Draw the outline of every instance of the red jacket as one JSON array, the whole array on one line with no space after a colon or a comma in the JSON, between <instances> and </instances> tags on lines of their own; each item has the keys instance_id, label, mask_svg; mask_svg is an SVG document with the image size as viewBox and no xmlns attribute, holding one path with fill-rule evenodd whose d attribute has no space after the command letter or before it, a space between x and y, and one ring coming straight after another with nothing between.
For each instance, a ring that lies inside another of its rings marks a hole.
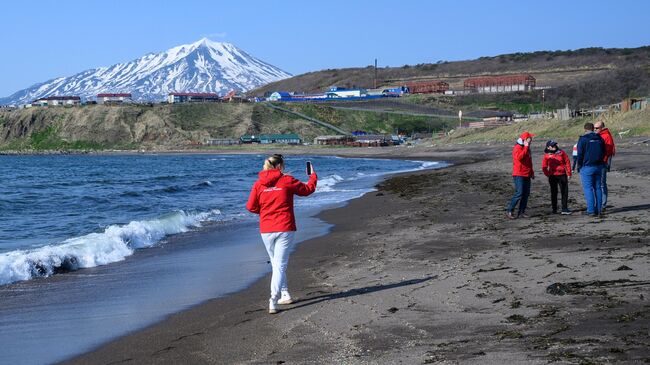
<instances>
[{"instance_id":1,"label":"red jacket","mask_svg":"<svg viewBox=\"0 0 650 365\"><path fill-rule=\"evenodd\" d=\"M513 171L512 176L534 177L534 172L533 168L531 155L529 146L520 145L518 142L513 148L512 152L513 164Z\"/></svg>"},{"instance_id":2,"label":"red jacket","mask_svg":"<svg viewBox=\"0 0 650 365\"><path fill-rule=\"evenodd\" d=\"M613 137L610 132L608 128L603 128L599 133L600 137L601 136L605 143L605 153L604 162L607 162L610 157L615 155L615 146Z\"/></svg>"},{"instance_id":3,"label":"red jacket","mask_svg":"<svg viewBox=\"0 0 650 365\"><path fill-rule=\"evenodd\" d=\"M259 180L254 183L246 207L251 212L260 215L260 229L261 233L283 232L296 231L296 227L293 206L293 198L294 194L301 196L307 196L311 194L315 191L317 183L317 175L314 173L310 175L308 183L303 183L289 175L284 175L279 169L259 171Z\"/></svg>"},{"instance_id":4,"label":"red jacket","mask_svg":"<svg viewBox=\"0 0 650 365\"><path fill-rule=\"evenodd\" d=\"M571 164L568 156L563 150L559 149L555 152L545 153L542 160L542 167L543 173L547 176L555 176L564 175L571 176Z\"/></svg>"}]
</instances>

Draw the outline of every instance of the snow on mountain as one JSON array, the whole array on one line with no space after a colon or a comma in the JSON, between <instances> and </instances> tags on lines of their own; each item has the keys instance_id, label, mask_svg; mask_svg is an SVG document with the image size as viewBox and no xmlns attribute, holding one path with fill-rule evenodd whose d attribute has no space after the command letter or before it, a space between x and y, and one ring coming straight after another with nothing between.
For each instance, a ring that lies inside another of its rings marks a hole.
<instances>
[{"instance_id":1,"label":"snow on mountain","mask_svg":"<svg viewBox=\"0 0 650 365\"><path fill-rule=\"evenodd\" d=\"M181 45L160 53L149 54L130 62L116 64L112 66L88 70L69 77L61 77L37 84L4 98L0 98L0 105L28 103L42 97L62 95L76 95L86 99L93 98L100 93L133 93L133 100L146 101L161 101L166 99L168 93L173 91L226 93L232 89L244 92L271 82L292 76L291 75L248 54L230 43L216 42L204 38L194 43Z\"/></svg>"}]
</instances>

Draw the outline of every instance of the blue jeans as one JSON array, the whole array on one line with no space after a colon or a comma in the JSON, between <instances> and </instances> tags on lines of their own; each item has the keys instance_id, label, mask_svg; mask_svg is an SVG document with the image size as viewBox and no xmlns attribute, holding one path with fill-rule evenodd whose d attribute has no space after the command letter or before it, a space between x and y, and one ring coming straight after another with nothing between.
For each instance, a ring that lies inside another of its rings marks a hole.
<instances>
[{"instance_id":1,"label":"blue jeans","mask_svg":"<svg viewBox=\"0 0 650 365\"><path fill-rule=\"evenodd\" d=\"M580 174L587 207L587 214L600 214L602 207L602 195L601 182L603 166L601 164L596 166L583 166L580 171Z\"/></svg>"},{"instance_id":2,"label":"blue jeans","mask_svg":"<svg viewBox=\"0 0 650 365\"><path fill-rule=\"evenodd\" d=\"M513 176L513 180L515 188L515 193L511 200L509 205L507 209L508 212L514 212L514 209L519 201L519 208L518 213L521 214L525 212L527 206L528 198L530 194L531 184L531 177Z\"/></svg>"},{"instance_id":3,"label":"blue jeans","mask_svg":"<svg viewBox=\"0 0 650 365\"><path fill-rule=\"evenodd\" d=\"M606 207L607 203L608 190L607 183L607 174L609 171L611 167L612 156L610 156L607 163L603 168L602 171L601 179L602 201L602 206L603 210Z\"/></svg>"}]
</instances>

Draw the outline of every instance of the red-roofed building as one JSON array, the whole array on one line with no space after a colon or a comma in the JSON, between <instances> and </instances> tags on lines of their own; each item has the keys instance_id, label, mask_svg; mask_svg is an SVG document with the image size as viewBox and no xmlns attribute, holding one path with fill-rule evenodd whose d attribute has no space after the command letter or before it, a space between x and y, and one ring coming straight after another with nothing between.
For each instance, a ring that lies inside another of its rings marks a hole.
<instances>
[{"instance_id":1,"label":"red-roofed building","mask_svg":"<svg viewBox=\"0 0 650 365\"><path fill-rule=\"evenodd\" d=\"M132 102L132 93L102 93L97 95L97 104L121 104L127 102Z\"/></svg>"},{"instance_id":2,"label":"red-roofed building","mask_svg":"<svg viewBox=\"0 0 650 365\"><path fill-rule=\"evenodd\" d=\"M518 75L489 76L469 78L464 81L464 89L469 92L488 93L512 92L517 91L530 91L534 89L536 84L536 79L532 76L528 74L520 74Z\"/></svg>"},{"instance_id":3,"label":"red-roofed building","mask_svg":"<svg viewBox=\"0 0 650 365\"><path fill-rule=\"evenodd\" d=\"M220 101L219 95L215 93L208 93L186 92L172 92L168 94L168 102L171 103L198 102L216 102Z\"/></svg>"},{"instance_id":4,"label":"red-roofed building","mask_svg":"<svg viewBox=\"0 0 650 365\"><path fill-rule=\"evenodd\" d=\"M52 96L37 99L30 103L34 106L66 106L81 105L81 98L78 96Z\"/></svg>"},{"instance_id":5,"label":"red-roofed building","mask_svg":"<svg viewBox=\"0 0 650 365\"><path fill-rule=\"evenodd\" d=\"M432 80L430 81L426 81L408 82L404 85L408 88L410 93L413 94L442 93L443 95L449 88L449 84L445 82L438 80Z\"/></svg>"}]
</instances>

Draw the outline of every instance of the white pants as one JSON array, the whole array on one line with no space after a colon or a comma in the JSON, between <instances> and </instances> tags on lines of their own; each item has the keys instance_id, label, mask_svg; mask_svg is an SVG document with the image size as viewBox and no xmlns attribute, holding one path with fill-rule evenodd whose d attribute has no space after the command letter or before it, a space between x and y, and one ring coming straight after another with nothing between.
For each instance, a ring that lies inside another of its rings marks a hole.
<instances>
[{"instance_id":1,"label":"white pants","mask_svg":"<svg viewBox=\"0 0 650 365\"><path fill-rule=\"evenodd\" d=\"M261 236L264 243L272 265L271 294L271 299L277 301L280 297L282 291L288 291L286 275L286 270L288 265L289 255L293 244L295 232L275 232L273 233L262 233Z\"/></svg>"}]
</instances>

